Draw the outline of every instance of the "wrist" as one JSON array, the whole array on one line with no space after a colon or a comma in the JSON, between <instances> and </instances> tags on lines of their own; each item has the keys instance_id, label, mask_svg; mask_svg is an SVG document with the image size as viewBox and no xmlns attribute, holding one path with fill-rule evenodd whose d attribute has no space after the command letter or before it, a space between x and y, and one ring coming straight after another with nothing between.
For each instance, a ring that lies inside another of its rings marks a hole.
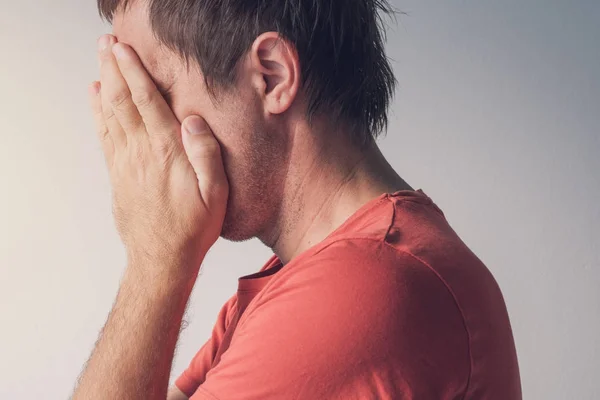
<instances>
[{"instance_id":1,"label":"wrist","mask_svg":"<svg viewBox=\"0 0 600 400\"><path fill-rule=\"evenodd\" d=\"M174 252L165 250L161 252L148 252L141 249L128 249L127 254L127 266L126 275L135 276L138 281L149 285L172 286L180 286L195 282L202 262L204 258L204 253L182 251Z\"/></svg>"}]
</instances>

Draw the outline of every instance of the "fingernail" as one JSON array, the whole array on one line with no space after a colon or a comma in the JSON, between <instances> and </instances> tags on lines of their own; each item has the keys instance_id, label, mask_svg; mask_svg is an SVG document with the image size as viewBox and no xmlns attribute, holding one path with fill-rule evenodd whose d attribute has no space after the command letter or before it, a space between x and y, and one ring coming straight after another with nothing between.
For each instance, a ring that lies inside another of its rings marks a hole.
<instances>
[{"instance_id":1,"label":"fingernail","mask_svg":"<svg viewBox=\"0 0 600 400\"><path fill-rule=\"evenodd\" d=\"M94 81L90 86L89 88L91 93L95 96L99 94L100 90L100 84L98 81Z\"/></svg>"},{"instance_id":2,"label":"fingernail","mask_svg":"<svg viewBox=\"0 0 600 400\"><path fill-rule=\"evenodd\" d=\"M201 118L199 117L195 117L193 118L189 118L187 119L185 127L188 132L193 135L197 135L202 134L207 132L207 125L205 121Z\"/></svg>"},{"instance_id":3,"label":"fingernail","mask_svg":"<svg viewBox=\"0 0 600 400\"><path fill-rule=\"evenodd\" d=\"M103 51L110 45L111 39L109 35L103 35L99 38L98 43L98 49L99 51Z\"/></svg>"}]
</instances>

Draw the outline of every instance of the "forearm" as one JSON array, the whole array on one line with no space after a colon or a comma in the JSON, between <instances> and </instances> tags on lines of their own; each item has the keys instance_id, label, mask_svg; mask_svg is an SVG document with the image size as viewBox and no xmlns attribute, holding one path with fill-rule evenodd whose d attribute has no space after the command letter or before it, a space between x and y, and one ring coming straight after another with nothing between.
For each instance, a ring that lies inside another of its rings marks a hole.
<instances>
[{"instance_id":1,"label":"forearm","mask_svg":"<svg viewBox=\"0 0 600 400\"><path fill-rule=\"evenodd\" d=\"M188 116L182 125L162 96L134 50L111 35L103 35L98 42L101 82L94 82L90 87L90 100L113 188L113 212L117 228L127 250L130 262L124 276L112 311L72 396L75 400L120 399L165 399L174 351L186 305L204 255L220 235L228 202L228 183L218 142L207 123L200 116Z\"/></svg>"},{"instance_id":2,"label":"forearm","mask_svg":"<svg viewBox=\"0 0 600 400\"><path fill-rule=\"evenodd\" d=\"M169 377L175 348L185 308L193 286L195 274L181 273L185 266L175 265L171 262L166 265L142 265L138 262L128 267L123 278L115 304L72 398L76 400L111 399L166 399Z\"/></svg>"}]
</instances>

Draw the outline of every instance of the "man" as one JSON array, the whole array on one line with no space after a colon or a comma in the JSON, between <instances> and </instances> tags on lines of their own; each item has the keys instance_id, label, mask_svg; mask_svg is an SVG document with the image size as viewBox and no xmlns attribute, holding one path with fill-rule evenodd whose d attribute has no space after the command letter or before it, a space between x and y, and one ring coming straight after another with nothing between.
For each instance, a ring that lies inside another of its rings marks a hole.
<instances>
[{"instance_id":1,"label":"man","mask_svg":"<svg viewBox=\"0 0 600 400\"><path fill-rule=\"evenodd\" d=\"M422 190L413 190L386 162L373 139L386 127L386 112L396 83L384 52L378 13L391 11L383 0L308 1L188 0L98 0L102 15L113 23L113 34L99 38L100 80L90 86L91 101L112 182L115 222L127 250L128 263L114 307L74 392L74 399L440 399L519 399L521 394L517 359L508 316L500 290L488 270L448 225L443 213ZM204 256L219 236L232 240L259 237L276 255L256 274L240 278L238 291L222 308L212 334L170 390L166 388L184 310Z\"/></svg>"}]
</instances>

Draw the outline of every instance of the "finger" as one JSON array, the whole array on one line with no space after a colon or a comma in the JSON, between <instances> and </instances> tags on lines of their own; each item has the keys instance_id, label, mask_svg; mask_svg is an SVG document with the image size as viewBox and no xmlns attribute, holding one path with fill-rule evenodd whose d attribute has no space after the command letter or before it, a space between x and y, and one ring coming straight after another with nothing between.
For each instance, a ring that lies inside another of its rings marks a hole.
<instances>
[{"instance_id":1,"label":"finger","mask_svg":"<svg viewBox=\"0 0 600 400\"><path fill-rule=\"evenodd\" d=\"M108 166L112 165L114 146L104 119L100 95L100 82L94 81L89 87L89 96L90 104L94 118L97 132L105 157Z\"/></svg>"},{"instance_id":2,"label":"finger","mask_svg":"<svg viewBox=\"0 0 600 400\"><path fill-rule=\"evenodd\" d=\"M98 56L100 63L101 88L100 95L104 118L106 124L110 135L116 150L126 146L126 140L125 133L123 129L116 118L110 100L108 90L110 86L108 70L110 66L106 65L109 57L111 54L111 47L117 40L111 35L104 35L98 40L99 52Z\"/></svg>"},{"instance_id":3,"label":"finger","mask_svg":"<svg viewBox=\"0 0 600 400\"><path fill-rule=\"evenodd\" d=\"M156 135L163 136L179 124L171 109L166 102L135 52L130 46L122 43L117 43L113 48L113 52L117 60L118 66L129 88L133 101L136 106L146 128L146 130L150 136Z\"/></svg>"},{"instance_id":4,"label":"finger","mask_svg":"<svg viewBox=\"0 0 600 400\"><path fill-rule=\"evenodd\" d=\"M209 209L216 206L222 205L227 201L228 191L228 183L224 167L219 143L206 123L201 117L195 116L190 116L185 119L182 125L182 139L185 151L196 175L202 199Z\"/></svg>"},{"instance_id":5,"label":"finger","mask_svg":"<svg viewBox=\"0 0 600 400\"><path fill-rule=\"evenodd\" d=\"M112 48L110 46L100 53L101 67L101 75L103 82L103 94L118 122L126 138L146 132L142 120L137 108L133 102L130 91L126 82L121 73L116 60L112 52Z\"/></svg>"}]
</instances>

